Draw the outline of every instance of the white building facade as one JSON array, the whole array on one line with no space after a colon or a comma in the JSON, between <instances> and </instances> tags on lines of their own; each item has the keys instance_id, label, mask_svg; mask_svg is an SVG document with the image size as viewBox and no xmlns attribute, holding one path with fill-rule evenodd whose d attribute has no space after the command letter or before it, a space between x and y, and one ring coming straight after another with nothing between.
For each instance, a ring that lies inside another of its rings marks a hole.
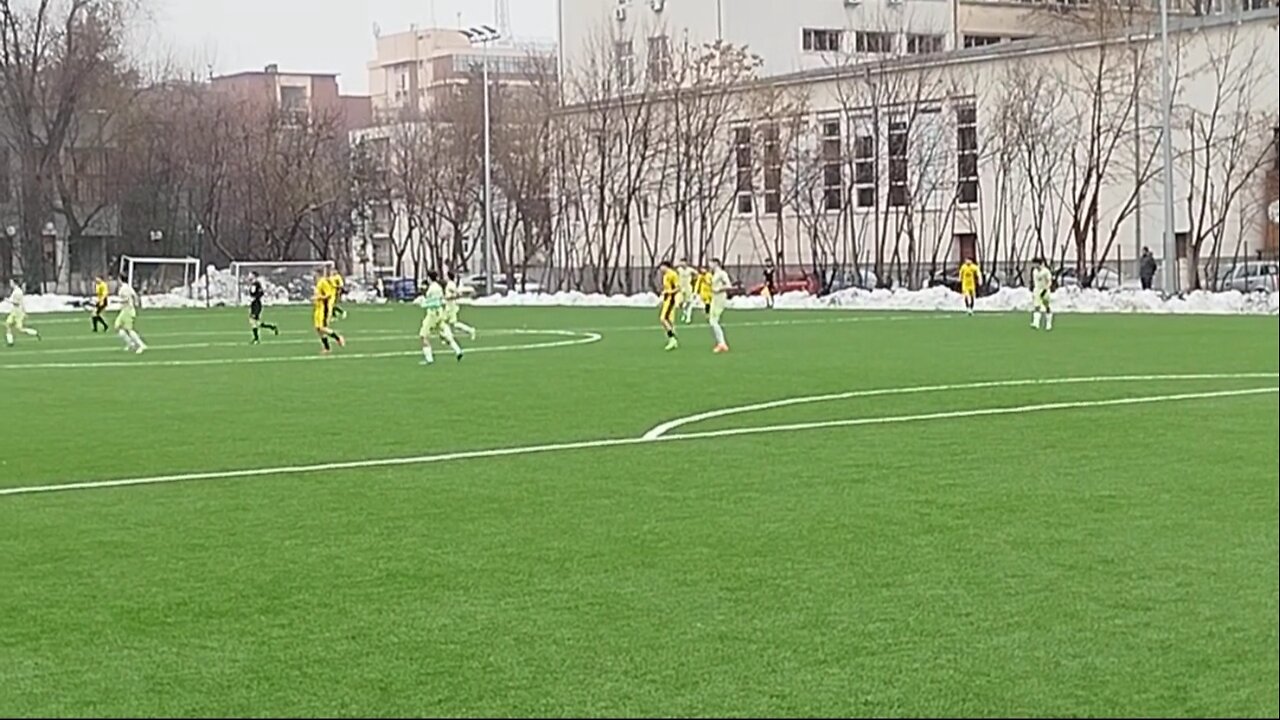
<instances>
[{"instance_id":1,"label":"white building facade","mask_svg":"<svg viewBox=\"0 0 1280 720\"><path fill-rule=\"evenodd\" d=\"M612 219L601 213L565 223L566 257L592 259L591 243L622 236L627 259L613 262L642 269L664 258L687 256L696 262L719 256L736 267L755 267L768 257L805 272L873 268L881 284L920 284L927 275L969 256L1001 274L1016 274L1037 254L1063 267L1132 269L1142 248L1149 247L1162 264L1165 258L1160 110L1160 42L1154 29L1134 29L1106 37L1049 38L884 61L865 61L765 78L741 89L730 120L718 126L712 143L728 171L712 186L718 205L692 219L669 179L675 165L655 155L647 182L565 188L565 194L617 209ZM1196 18L1176 18L1171 32L1177 70L1173 129L1175 225L1180 261L1275 255L1275 231L1267 207L1274 203L1280 58L1275 8ZM598 102L580 109L587 132L600 136L605 109ZM654 153L664 153L661 138L681 135L658 119ZM652 117L659 118L680 96L658 94ZM626 140L599 139L599 146L623 147L637 161ZM793 99L777 112L781 97Z\"/></svg>"}]
</instances>

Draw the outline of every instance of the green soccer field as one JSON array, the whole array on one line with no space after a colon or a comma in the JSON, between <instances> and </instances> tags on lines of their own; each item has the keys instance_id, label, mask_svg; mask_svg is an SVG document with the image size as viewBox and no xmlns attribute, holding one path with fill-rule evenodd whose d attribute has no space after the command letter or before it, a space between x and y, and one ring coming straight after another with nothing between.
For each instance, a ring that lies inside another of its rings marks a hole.
<instances>
[{"instance_id":1,"label":"green soccer field","mask_svg":"<svg viewBox=\"0 0 1280 720\"><path fill-rule=\"evenodd\" d=\"M45 339L0 349L0 416L8 430L0 466L0 715L41 715L741 715L1278 715L1279 340L1276 317L1061 316L1053 333L1032 332L1026 316L754 311L726 315L731 353L714 356L705 325L682 327L682 349L666 354L649 309L463 309L482 332L464 361L418 365L418 311L410 307L356 307L340 325L349 347L320 359L306 308L268 309L285 331L251 348L242 310L144 312L138 326L151 351L127 356L114 336L93 335L84 315L30 317Z\"/></svg>"}]
</instances>

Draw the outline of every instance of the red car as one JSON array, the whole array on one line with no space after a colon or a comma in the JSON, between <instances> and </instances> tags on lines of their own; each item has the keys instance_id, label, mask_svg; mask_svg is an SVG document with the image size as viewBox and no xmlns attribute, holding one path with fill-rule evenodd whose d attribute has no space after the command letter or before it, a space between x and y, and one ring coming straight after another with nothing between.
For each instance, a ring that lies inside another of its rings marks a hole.
<instances>
[{"instance_id":1,"label":"red car","mask_svg":"<svg viewBox=\"0 0 1280 720\"><path fill-rule=\"evenodd\" d=\"M798 275L783 276L780 282L775 282L775 296L790 292L802 292L817 296L821 289L816 278L806 273ZM749 287L747 294L753 296L762 294L766 285L762 283Z\"/></svg>"}]
</instances>

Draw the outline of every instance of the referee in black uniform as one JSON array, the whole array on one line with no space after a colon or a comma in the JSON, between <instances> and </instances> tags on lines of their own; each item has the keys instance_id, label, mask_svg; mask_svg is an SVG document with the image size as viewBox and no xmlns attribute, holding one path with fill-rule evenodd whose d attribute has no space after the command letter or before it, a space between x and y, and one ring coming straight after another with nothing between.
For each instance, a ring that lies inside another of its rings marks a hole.
<instances>
[{"instance_id":1,"label":"referee in black uniform","mask_svg":"<svg viewBox=\"0 0 1280 720\"><path fill-rule=\"evenodd\" d=\"M249 275L250 285L249 293L251 301L249 309L249 319L253 337L252 344L260 344L260 330L264 328L272 331L274 335L279 335L278 326L260 321L263 308L264 291L261 280L255 272Z\"/></svg>"}]
</instances>

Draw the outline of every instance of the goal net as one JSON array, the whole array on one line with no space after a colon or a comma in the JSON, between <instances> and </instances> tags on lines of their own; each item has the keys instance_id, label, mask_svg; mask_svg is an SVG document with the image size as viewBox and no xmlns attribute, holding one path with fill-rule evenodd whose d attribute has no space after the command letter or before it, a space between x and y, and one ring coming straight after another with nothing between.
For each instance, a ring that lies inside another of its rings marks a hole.
<instances>
[{"instance_id":1,"label":"goal net","mask_svg":"<svg viewBox=\"0 0 1280 720\"><path fill-rule=\"evenodd\" d=\"M230 271L234 279L237 304L247 304L249 300L249 276L256 272L264 287L264 292L268 302L277 303L310 301L314 288L314 273L318 268L330 273L334 267L333 261L238 262L231 263Z\"/></svg>"},{"instance_id":2,"label":"goal net","mask_svg":"<svg viewBox=\"0 0 1280 720\"><path fill-rule=\"evenodd\" d=\"M189 298L194 296L194 287L200 272L200 260L192 257L142 257L125 255L120 257L120 273L139 294L146 295L179 294Z\"/></svg>"}]
</instances>

